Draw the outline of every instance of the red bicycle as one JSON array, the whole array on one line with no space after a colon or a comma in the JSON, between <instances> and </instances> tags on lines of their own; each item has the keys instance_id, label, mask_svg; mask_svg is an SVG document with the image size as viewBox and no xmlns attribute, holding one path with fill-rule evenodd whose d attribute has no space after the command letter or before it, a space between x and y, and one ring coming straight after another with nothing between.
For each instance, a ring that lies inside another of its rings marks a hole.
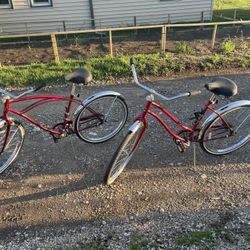
<instances>
[{"instance_id":1,"label":"red bicycle","mask_svg":"<svg viewBox=\"0 0 250 250\"><path fill-rule=\"evenodd\" d=\"M154 94L164 100L168 101L183 97L197 95L202 91L192 91L169 98L142 84L138 81L133 59L131 57L131 67L135 83L151 94L146 97L147 103L145 109L134 121L124 139L114 154L107 170L105 178L105 182L110 186L122 172L131 159L136 150L141 139L148 125L147 115L151 115L159 122L173 138L180 152L184 152L187 147L192 143L198 142L205 152L215 155L222 155L230 153L238 149L247 143L250 139L250 101L246 100L236 101L224 106L217 110L213 109L213 105L218 103L217 95L221 95L229 97L237 94L238 87L232 80L225 78L217 78L212 82L205 85L208 90L212 92L212 96L203 109L199 112L194 112L194 126L190 128L184 125L166 109L154 101ZM180 127L181 131L175 132L170 129L160 116L151 110L151 107L158 109ZM209 110L213 113L201 124L203 118Z\"/></svg>"},{"instance_id":2,"label":"red bicycle","mask_svg":"<svg viewBox=\"0 0 250 250\"><path fill-rule=\"evenodd\" d=\"M24 140L25 130L22 124L14 118L9 116L10 113L14 114L25 119L29 122L52 135L55 142L71 134L76 133L78 137L86 142L95 143L105 142L115 136L123 127L127 119L128 113L128 109L124 97L119 93L112 91L104 91L94 94L83 101L75 98L75 84L82 83L86 83L92 79L91 74L85 69L78 69L71 73L65 75L65 79L73 83L70 96L49 96L51 95L24 96L28 94L39 90L45 85L42 85L35 89L31 88L17 96L1 88L2 100L4 104L3 113L1 117L0 124L0 173L2 173L16 158L22 146ZM42 105L60 101L68 102L65 109L63 121L52 126L39 124L41 123L26 114L28 112ZM11 105L25 101L29 101L29 105L19 110L13 109ZM71 109L73 104L79 105L72 115Z\"/></svg>"}]
</instances>

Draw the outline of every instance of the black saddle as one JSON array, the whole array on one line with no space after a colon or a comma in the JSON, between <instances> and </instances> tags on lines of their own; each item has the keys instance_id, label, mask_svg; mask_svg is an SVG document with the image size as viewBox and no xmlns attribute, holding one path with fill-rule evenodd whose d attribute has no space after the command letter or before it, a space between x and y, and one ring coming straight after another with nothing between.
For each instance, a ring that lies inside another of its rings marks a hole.
<instances>
[{"instance_id":1,"label":"black saddle","mask_svg":"<svg viewBox=\"0 0 250 250\"><path fill-rule=\"evenodd\" d=\"M82 83L85 84L86 84L92 80L92 75L87 69L83 68L77 68L79 69L75 69L72 73L65 74L64 76L65 80L78 84Z\"/></svg>"},{"instance_id":2,"label":"black saddle","mask_svg":"<svg viewBox=\"0 0 250 250\"><path fill-rule=\"evenodd\" d=\"M206 90L207 89L216 95L223 95L227 97L233 96L237 94L238 92L238 88L235 82L227 78L223 77L218 77L220 78L215 78L212 82L205 85Z\"/></svg>"}]
</instances>

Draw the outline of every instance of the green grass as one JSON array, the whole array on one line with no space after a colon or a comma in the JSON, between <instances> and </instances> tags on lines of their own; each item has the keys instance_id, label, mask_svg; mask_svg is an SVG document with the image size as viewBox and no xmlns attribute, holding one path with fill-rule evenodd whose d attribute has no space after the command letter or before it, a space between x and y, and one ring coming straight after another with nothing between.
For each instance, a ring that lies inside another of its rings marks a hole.
<instances>
[{"instance_id":1,"label":"green grass","mask_svg":"<svg viewBox=\"0 0 250 250\"><path fill-rule=\"evenodd\" d=\"M239 19L246 20L250 20L250 1L248 0L216 0L214 3L214 14L217 15L221 15L225 17L233 18L234 16L234 10L237 9L237 11L236 18ZM225 19L216 17L212 20L217 21L222 21Z\"/></svg>"},{"instance_id":2,"label":"green grass","mask_svg":"<svg viewBox=\"0 0 250 250\"><path fill-rule=\"evenodd\" d=\"M248 0L215 0L214 4L214 8L217 9L250 9L250 1Z\"/></svg>"},{"instance_id":3,"label":"green grass","mask_svg":"<svg viewBox=\"0 0 250 250\"><path fill-rule=\"evenodd\" d=\"M141 250L152 249L156 250L159 249L159 245L158 243L154 241L150 242L149 240L142 236L135 234L133 234L131 238L130 245L130 249L133 250Z\"/></svg>"},{"instance_id":4,"label":"green grass","mask_svg":"<svg viewBox=\"0 0 250 250\"><path fill-rule=\"evenodd\" d=\"M209 244L214 243L213 237L211 231L205 230L207 231L198 231L187 233L181 235L176 239L176 243L179 245L186 245L188 246L196 244L196 245L199 244L205 243Z\"/></svg>"},{"instance_id":5,"label":"green grass","mask_svg":"<svg viewBox=\"0 0 250 250\"><path fill-rule=\"evenodd\" d=\"M105 57L91 58L84 60L69 60L61 62L62 63L36 64L22 67L6 66L0 67L0 87L5 88L12 88L39 85L43 83L51 85L64 84L63 74L71 72L74 68L85 67L92 72L94 80L101 81L105 81L109 80L114 82L118 79L131 79L131 71L129 61L131 56L123 56L117 57L103 56ZM176 72L203 71L228 68L232 67L237 68L242 68L250 67L250 55L248 54L240 56L237 56L218 54L203 56L198 56L194 55L165 53L165 55L155 54L144 55L140 54L134 55L136 67L139 77L158 76L164 77Z\"/></svg>"}]
</instances>

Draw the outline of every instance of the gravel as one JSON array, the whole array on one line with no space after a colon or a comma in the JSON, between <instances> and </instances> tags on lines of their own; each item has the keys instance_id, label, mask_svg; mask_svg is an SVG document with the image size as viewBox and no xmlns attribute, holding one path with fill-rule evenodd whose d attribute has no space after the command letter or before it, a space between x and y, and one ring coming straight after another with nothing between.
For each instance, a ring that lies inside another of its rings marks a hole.
<instances>
[{"instance_id":1,"label":"gravel","mask_svg":"<svg viewBox=\"0 0 250 250\"><path fill-rule=\"evenodd\" d=\"M0 182L0 249L147 249L230 249L241 250L250 249L250 163L249 144L231 155L216 157L206 154L197 146L196 166L193 162L193 148L191 147L183 154L179 153L171 138L152 120L143 140L133 158L124 172L111 187L103 185L103 176L113 153L125 134L129 125L145 105L145 92L132 85L121 86L112 86L113 90L120 92L126 97L130 112L128 123L121 133L113 139L104 144L87 144L81 141L76 136L65 138L55 145L50 135L23 124L26 128L26 137L23 149L15 163L2 174ZM183 120L191 116L194 110L199 110L210 95L202 86L212 77L201 77L182 80L158 81L153 87L166 92L168 96L191 89L204 89L200 97L186 98L168 103L168 108ZM228 76L238 83L240 91L232 100L249 99L249 90L250 74L245 74ZM64 105L56 105L41 111L37 118L48 122L58 117L53 114L64 109ZM94 87L80 87L81 98L85 98L92 93L108 88L104 86ZM65 87L44 89L41 93L67 94L69 90ZM222 100L221 106L230 100Z\"/></svg>"}]
</instances>

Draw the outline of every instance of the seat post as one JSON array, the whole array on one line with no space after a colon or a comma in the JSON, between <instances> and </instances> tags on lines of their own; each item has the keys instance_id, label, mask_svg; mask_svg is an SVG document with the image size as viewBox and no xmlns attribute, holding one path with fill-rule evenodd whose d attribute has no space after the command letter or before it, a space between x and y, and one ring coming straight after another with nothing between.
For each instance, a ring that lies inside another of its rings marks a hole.
<instances>
[{"instance_id":1,"label":"seat post","mask_svg":"<svg viewBox=\"0 0 250 250\"><path fill-rule=\"evenodd\" d=\"M214 104L217 102L217 98L215 94L212 94L211 99L210 97L210 101L213 105Z\"/></svg>"},{"instance_id":2,"label":"seat post","mask_svg":"<svg viewBox=\"0 0 250 250\"><path fill-rule=\"evenodd\" d=\"M74 96L75 94L75 84L73 82L71 90L71 96Z\"/></svg>"}]
</instances>

